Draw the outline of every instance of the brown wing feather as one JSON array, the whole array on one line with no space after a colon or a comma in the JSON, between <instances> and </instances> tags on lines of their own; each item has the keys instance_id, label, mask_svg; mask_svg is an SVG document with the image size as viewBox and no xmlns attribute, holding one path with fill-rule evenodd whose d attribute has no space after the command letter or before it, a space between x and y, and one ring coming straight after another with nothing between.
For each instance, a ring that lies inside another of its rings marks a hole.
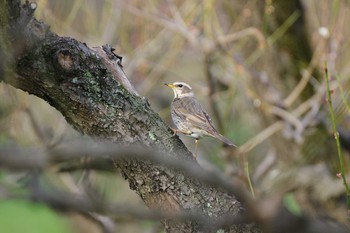
<instances>
[{"instance_id":1,"label":"brown wing feather","mask_svg":"<svg viewBox=\"0 0 350 233\"><path fill-rule=\"evenodd\" d=\"M173 113L177 115L180 119L186 120L182 124L187 124L187 128L195 128L200 129L205 132L209 135L214 137L220 140L226 144L231 146L238 147L228 139L219 133L214 126L210 117L205 111L202 106L195 98L191 97L189 98L185 97L180 99L175 99L172 104L172 109Z\"/></svg>"},{"instance_id":2,"label":"brown wing feather","mask_svg":"<svg viewBox=\"0 0 350 233\"><path fill-rule=\"evenodd\" d=\"M192 125L193 127L201 129L205 131L210 135L215 135L217 132L209 116L204 110L202 106L195 98L191 97L185 97L180 100L172 103L177 106L174 106L174 111L175 111L177 115L181 116L181 118L186 119L188 123Z\"/></svg>"}]
</instances>

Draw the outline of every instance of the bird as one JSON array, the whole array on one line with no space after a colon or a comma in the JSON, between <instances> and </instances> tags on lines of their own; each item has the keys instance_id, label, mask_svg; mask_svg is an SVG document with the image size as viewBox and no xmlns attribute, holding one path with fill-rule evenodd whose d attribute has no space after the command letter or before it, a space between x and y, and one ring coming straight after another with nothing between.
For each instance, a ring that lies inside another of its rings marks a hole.
<instances>
[{"instance_id":1,"label":"bird","mask_svg":"<svg viewBox=\"0 0 350 233\"><path fill-rule=\"evenodd\" d=\"M191 86L186 83L182 82L175 82L171 83L163 83L172 89L174 93L174 98L172 102L170 107L172 119L177 129L173 129L175 134L178 132L182 133L195 139L195 151L194 156L196 159L198 146L199 139L205 136L210 136L218 139L224 143L229 146L238 147L227 138L220 134L213 124L211 119L208 114L201 105L195 97Z\"/></svg>"}]
</instances>

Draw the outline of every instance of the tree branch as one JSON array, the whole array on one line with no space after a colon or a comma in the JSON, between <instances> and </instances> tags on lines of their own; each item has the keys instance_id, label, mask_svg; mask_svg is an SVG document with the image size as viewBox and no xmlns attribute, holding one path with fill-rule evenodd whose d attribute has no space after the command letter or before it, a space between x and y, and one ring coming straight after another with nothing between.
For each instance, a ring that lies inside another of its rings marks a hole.
<instances>
[{"instance_id":1,"label":"tree branch","mask_svg":"<svg viewBox=\"0 0 350 233\"><path fill-rule=\"evenodd\" d=\"M216 219L203 214L201 210L193 209L189 211L157 210L145 210L132 208L126 205L115 205L105 202L103 197L99 196L97 191L86 191L87 195L75 195L58 190L54 187L40 186L36 176L32 176L28 184L30 191L30 199L45 203L54 208L63 211L73 211L88 215L92 213L107 215L113 218L122 217L129 217L138 219L159 220L167 219L184 225L187 221L199 223L197 230L203 232L213 232L220 228L229 229L239 226L248 226L250 222L256 222L267 233L281 232L290 233L294 232L325 233L331 232L336 233L344 233L349 231L346 227L327 218L311 218L303 214L297 215L293 214L281 204L281 198L275 197L265 200L256 200L252 199L240 182L233 179L229 180L223 175L216 171L207 171L200 167L192 160L182 160L142 147L123 147L107 143L93 144L87 140L64 145L50 150L43 148L22 148L15 146L10 146L6 148L0 148L0 163L2 167L17 169L44 171L54 165L59 165L76 162L86 158L90 160L105 160L111 158L118 162L123 160L132 161L149 161L155 166L176 170L180 176L198 180L204 185L219 190L223 190L229 194L234 195L247 208L239 214L225 213ZM23 159L28 157L32 160L25 164L21 163ZM173 189L169 186L165 189ZM90 197L89 193L95 194ZM8 156L10 154L16 156Z\"/></svg>"}]
</instances>

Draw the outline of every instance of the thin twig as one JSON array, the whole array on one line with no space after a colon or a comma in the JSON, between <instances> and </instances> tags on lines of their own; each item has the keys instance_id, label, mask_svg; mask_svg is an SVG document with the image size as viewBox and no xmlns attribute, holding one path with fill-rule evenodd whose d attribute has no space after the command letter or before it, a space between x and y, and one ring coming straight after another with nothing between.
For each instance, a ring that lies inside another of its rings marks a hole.
<instances>
[{"instance_id":1,"label":"thin twig","mask_svg":"<svg viewBox=\"0 0 350 233\"><path fill-rule=\"evenodd\" d=\"M243 154L246 153L270 137L274 134L283 129L284 124L281 120L272 124L259 133L259 134L254 137L250 139L242 145L240 147L238 150L239 154ZM314 95L302 103L296 108L292 111L291 112L292 116L299 117L311 108L313 112L312 106L314 106L315 102L321 102L322 97L324 97L325 92L324 88L320 88Z\"/></svg>"},{"instance_id":2,"label":"thin twig","mask_svg":"<svg viewBox=\"0 0 350 233\"><path fill-rule=\"evenodd\" d=\"M55 148L49 150L45 148L32 148L4 147L0 148L0 163L1 167L16 169L37 169L42 170L52 165L80 160L83 158L90 158L90 160L99 159L112 159L116 161L123 160L136 160L149 161L164 166L179 170L188 176L199 180L210 186L224 189L228 193L233 195L248 209L254 211L255 208L250 194L246 192L241 183L237 180L232 180L228 181L227 177L215 170L207 171L200 167L197 163L192 160L180 160L159 152L156 152L141 146L125 147L114 145L110 143L100 143L93 145L88 141L81 141L80 143L76 142L72 145L67 145ZM9 156L9 154L16 154L16 156ZM21 162L26 159L26 163ZM26 156L29 154L34 156Z\"/></svg>"},{"instance_id":3,"label":"thin twig","mask_svg":"<svg viewBox=\"0 0 350 233\"><path fill-rule=\"evenodd\" d=\"M137 16L142 17L149 20L154 22L164 27L172 30L177 32L181 35L185 37L191 44L192 46L196 47L200 46L199 45L198 41L195 35L190 31L185 28L177 22L173 22L173 20L171 19L166 19L162 17L149 14L129 4L125 4L121 1L121 6L123 7L129 12Z\"/></svg>"},{"instance_id":4,"label":"thin twig","mask_svg":"<svg viewBox=\"0 0 350 233\"><path fill-rule=\"evenodd\" d=\"M252 196L255 200L255 194L253 185L251 180L249 168L249 162L247 161L244 162L244 166L245 170L244 168L247 177L250 190L252 194Z\"/></svg>"},{"instance_id":5,"label":"thin twig","mask_svg":"<svg viewBox=\"0 0 350 233\"><path fill-rule=\"evenodd\" d=\"M339 137L339 132L337 131L337 127L334 113L332 103L332 99L329 81L328 71L326 66L325 64L324 71L326 81L327 93L327 101L329 106L329 110L332 124L333 134L336 142L337 150L338 157L340 166L340 171L344 186L345 186L347 203L348 210L350 210L350 190L346 179L345 172L343 155L342 155Z\"/></svg>"},{"instance_id":6,"label":"thin twig","mask_svg":"<svg viewBox=\"0 0 350 233\"><path fill-rule=\"evenodd\" d=\"M259 47L260 48L264 48L266 43L265 37L264 36L262 32L258 29L254 27L249 27L240 31L226 35L219 36L216 40L217 40L217 43L223 46L224 45L238 40L248 36L253 36L257 39Z\"/></svg>"}]
</instances>

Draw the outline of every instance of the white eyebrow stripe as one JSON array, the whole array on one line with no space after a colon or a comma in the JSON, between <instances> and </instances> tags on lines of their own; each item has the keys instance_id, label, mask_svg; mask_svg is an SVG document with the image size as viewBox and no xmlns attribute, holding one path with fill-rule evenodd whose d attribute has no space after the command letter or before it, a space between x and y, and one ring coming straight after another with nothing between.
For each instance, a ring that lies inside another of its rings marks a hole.
<instances>
[{"instance_id":1,"label":"white eyebrow stripe","mask_svg":"<svg viewBox=\"0 0 350 233\"><path fill-rule=\"evenodd\" d=\"M183 93L185 94L182 93L178 95L178 99L180 96L180 98L185 97L193 97L194 95L194 93L192 92L188 92L190 93Z\"/></svg>"}]
</instances>

